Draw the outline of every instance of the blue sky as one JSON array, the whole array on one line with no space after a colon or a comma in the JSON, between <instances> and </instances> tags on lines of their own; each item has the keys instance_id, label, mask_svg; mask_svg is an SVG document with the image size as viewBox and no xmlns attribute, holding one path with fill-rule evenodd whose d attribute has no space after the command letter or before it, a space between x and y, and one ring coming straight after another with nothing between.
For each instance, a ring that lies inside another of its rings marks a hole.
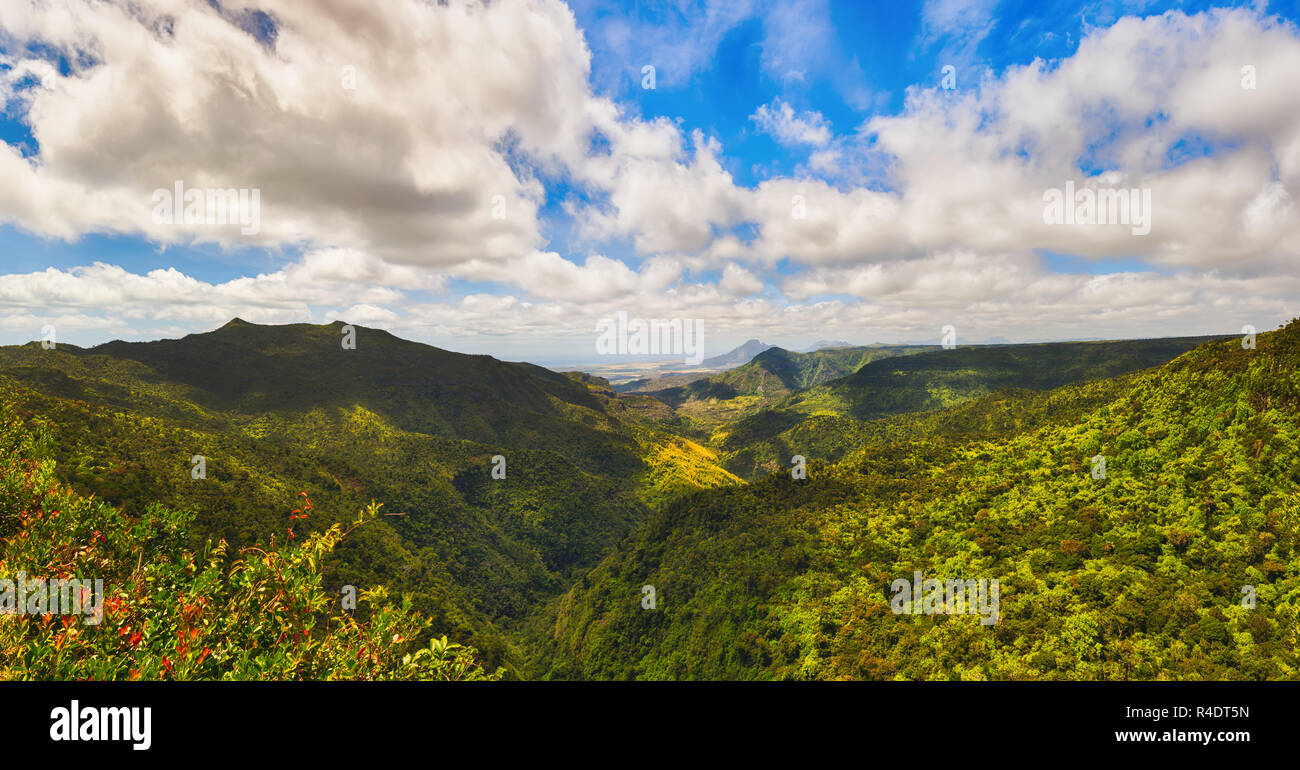
<instances>
[{"instance_id":1,"label":"blue sky","mask_svg":"<svg viewBox=\"0 0 1300 770\"><path fill-rule=\"evenodd\" d=\"M326 12L278 0L193 4L161 34L159 16L65 0L94 23L70 30L51 9L32 5L0 21L0 148L10 181L0 201L0 343L32 340L47 323L74 344L170 336L213 328L231 314L274 323L345 318L453 349L544 361L591 359L593 321L622 309L644 317L705 318L710 355L752 336L797 348L821 337L855 342L928 340L953 322L967 341L1151 336L1274 327L1298 305L1286 266L1297 255L1294 71L1281 71L1297 54L1297 3L1099 2L658 2L622 0L427 6L408 0L369 13L370 38L322 22ZM1154 230L1142 239L1120 229L1042 228L1042 193L1065 183L1154 189ZM260 232L144 221L153 192L178 180L192 188L258 188L262 201ZM1246 90L1242 67L1259 57L1258 85ZM1240 227L1211 227L1206 212L1223 213ZM481 217L497 193L508 215ZM788 212L796 196L810 207L806 220ZM354 66L358 86L337 79Z\"/></svg>"}]
</instances>

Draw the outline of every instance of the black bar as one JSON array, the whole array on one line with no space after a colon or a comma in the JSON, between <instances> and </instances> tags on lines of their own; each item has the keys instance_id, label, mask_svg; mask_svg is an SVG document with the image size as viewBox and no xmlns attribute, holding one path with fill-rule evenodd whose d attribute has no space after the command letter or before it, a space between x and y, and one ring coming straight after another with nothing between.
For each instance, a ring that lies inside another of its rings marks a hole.
<instances>
[{"instance_id":1,"label":"black bar","mask_svg":"<svg viewBox=\"0 0 1300 770\"><path fill-rule=\"evenodd\" d=\"M275 756L328 758L372 749L445 752L457 746L470 750L579 753L607 744L628 754L683 750L703 743L760 759L774 748L849 754L891 746L923 756L941 755L1055 759L1098 755L1233 756L1288 750L1294 747L1297 683L1200 682L1120 683L413 683L306 682L296 683L137 683L0 683L0 697L13 745L23 745L51 758L88 751L171 757L193 756L202 747ZM68 708L75 698L80 707L151 707L150 749L134 751L130 742L53 741L50 736L53 709ZM1213 733L1211 742L1168 739L1172 731ZM1154 741L1118 741L1115 732L1153 733Z\"/></svg>"}]
</instances>

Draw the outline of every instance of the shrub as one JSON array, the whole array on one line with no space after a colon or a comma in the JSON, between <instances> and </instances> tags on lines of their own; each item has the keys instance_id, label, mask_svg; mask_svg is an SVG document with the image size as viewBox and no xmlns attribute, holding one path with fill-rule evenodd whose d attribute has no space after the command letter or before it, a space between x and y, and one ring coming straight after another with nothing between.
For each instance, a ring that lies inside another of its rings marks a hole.
<instances>
[{"instance_id":1,"label":"shrub","mask_svg":"<svg viewBox=\"0 0 1300 770\"><path fill-rule=\"evenodd\" d=\"M357 597L365 610L360 615L343 610L338 600L328 598L322 584L321 563L347 533L377 516L380 505L371 503L346 533L339 524L299 538L289 529L282 544L244 549L228 558L224 540L197 553L186 548L192 515L155 505L133 520L104 502L79 495L54 481L54 462L46 457L49 442L40 429L29 430L7 409L0 407L0 578L103 580L102 620L88 623L89 616L0 612L0 679L71 680L173 679L178 680L476 680L500 678L501 672L484 672L474 650L438 637L422 648L416 642L429 624L412 610L409 598L392 601L384 589L362 591ZM310 515L310 500L293 517Z\"/></svg>"}]
</instances>

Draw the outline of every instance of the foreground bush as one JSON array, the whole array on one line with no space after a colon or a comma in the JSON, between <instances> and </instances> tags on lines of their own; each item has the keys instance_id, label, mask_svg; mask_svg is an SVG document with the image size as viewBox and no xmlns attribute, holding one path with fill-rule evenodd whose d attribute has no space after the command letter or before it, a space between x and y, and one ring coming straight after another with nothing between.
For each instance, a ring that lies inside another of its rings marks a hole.
<instances>
[{"instance_id":1,"label":"foreground bush","mask_svg":"<svg viewBox=\"0 0 1300 770\"><path fill-rule=\"evenodd\" d=\"M228 557L225 541L198 553L186 548L192 516L154 504L138 518L129 518L105 503L82 496L56 482L44 431L23 426L10 410L0 407L0 578L16 581L21 572L30 581L78 578L103 581L102 619L95 624L91 615L18 613L12 593L0 614L0 679L71 680L289 680L322 679L377 680L496 680L501 674L484 672L473 650L438 637L422 648L416 644L429 624L411 609L409 600L391 601L382 588L358 593L359 614L342 609L340 597L328 595L322 586L321 563L347 533L337 523L326 531L296 536L291 526L278 547L250 548ZM379 506L372 504L356 521L352 529L375 517ZM310 515L310 503L305 496L295 519Z\"/></svg>"}]
</instances>

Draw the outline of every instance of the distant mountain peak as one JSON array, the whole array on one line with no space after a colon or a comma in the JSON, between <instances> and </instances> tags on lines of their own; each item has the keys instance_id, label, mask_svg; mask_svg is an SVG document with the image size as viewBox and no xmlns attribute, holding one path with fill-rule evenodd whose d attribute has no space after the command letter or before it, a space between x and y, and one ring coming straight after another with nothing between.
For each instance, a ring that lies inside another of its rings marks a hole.
<instances>
[{"instance_id":1,"label":"distant mountain peak","mask_svg":"<svg viewBox=\"0 0 1300 770\"><path fill-rule=\"evenodd\" d=\"M801 352L813 352L822 349L832 348L853 347L852 343L845 341L837 341L819 340Z\"/></svg>"},{"instance_id":2,"label":"distant mountain peak","mask_svg":"<svg viewBox=\"0 0 1300 770\"><path fill-rule=\"evenodd\" d=\"M757 355L775 346L766 344L755 338L749 340L728 352L705 360L700 365L705 368L730 368L742 365L750 361Z\"/></svg>"}]
</instances>

